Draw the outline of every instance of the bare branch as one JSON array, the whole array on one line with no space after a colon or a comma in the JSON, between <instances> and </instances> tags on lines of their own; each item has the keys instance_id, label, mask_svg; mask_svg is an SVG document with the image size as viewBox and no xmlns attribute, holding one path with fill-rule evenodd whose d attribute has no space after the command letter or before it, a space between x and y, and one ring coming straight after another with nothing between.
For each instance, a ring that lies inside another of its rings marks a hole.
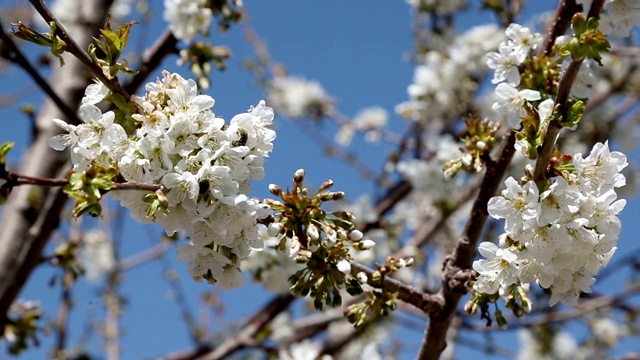
<instances>
[{"instance_id":1,"label":"bare branch","mask_svg":"<svg viewBox=\"0 0 640 360\"><path fill-rule=\"evenodd\" d=\"M487 169L477 197L475 201L470 215L460 239L453 253L445 263L443 285L441 290L436 296L441 297L442 307L429 313L430 319L420 351L418 358L423 359L438 359L446 346L446 335L455 313L459 301L466 290L460 282L460 275L470 268L476 252L477 243L488 215L486 207L489 200L496 191L514 154L515 132L511 130L503 139L495 161L487 165Z\"/></svg>"}]
</instances>

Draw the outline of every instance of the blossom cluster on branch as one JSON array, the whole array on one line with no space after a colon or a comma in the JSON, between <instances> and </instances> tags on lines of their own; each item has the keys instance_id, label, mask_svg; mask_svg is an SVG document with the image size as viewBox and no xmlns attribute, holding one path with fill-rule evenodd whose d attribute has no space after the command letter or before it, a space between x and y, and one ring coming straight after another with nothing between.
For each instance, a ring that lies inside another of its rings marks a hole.
<instances>
[{"instance_id":1,"label":"blossom cluster on branch","mask_svg":"<svg viewBox=\"0 0 640 360\"><path fill-rule=\"evenodd\" d=\"M234 116L228 124L210 110L215 100L207 95L199 95L194 81L185 79L177 74L163 72L163 78L146 85L146 95L133 97L141 112L131 115L136 124L135 133L128 137L122 125L114 122L115 115L113 111L103 113L94 104L102 100L107 92L101 84L92 85L87 89L79 115L85 123L75 126L58 119L53 120L69 133L51 138L50 144L56 151L70 146L74 170L82 172L97 163L116 168L126 181L158 185L160 191L146 196L142 190L112 192L112 197L130 210L132 217L141 222L155 221L171 234L182 230L191 240L178 250L178 259L189 264L189 273L197 280L205 279L214 282L222 279L224 288L238 286L243 279L236 265L254 249L264 247L259 235L257 220L266 217L270 212L267 206L247 196L250 189L249 181L264 178L264 158L271 152L276 134L270 127L274 117L273 111L262 101L247 112ZM148 202L155 202L166 211L151 211Z\"/></svg>"},{"instance_id":2,"label":"blossom cluster on branch","mask_svg":"<svg viewBox=\"0 0 640 360\"><path fill-rule=\"evenodd\" d=\"M510 176L505 182L507 187L500 196L493 197L488 204L489 215L497 219L505 219L504 233L499 246L489 242L482 242L479 247L480 254L486 258L474 262L473 267L480 275L473 288L481 293L509 295L511 285L535 283L552 292L548 304L552 306L558 302L571 306L576 305L581 292L588 293L600 269L607 264L615 251L622 224L617 216L626 204L626 200L617 200L616 189L625 185L625 176L619 173L627 165L626 156L619 152L611 152L607 144L597 143L585 159L579 153L566 163L562 175L549 179L549 185L540 190L534 181L519 182Z\"/></svg>"}]
</instances>

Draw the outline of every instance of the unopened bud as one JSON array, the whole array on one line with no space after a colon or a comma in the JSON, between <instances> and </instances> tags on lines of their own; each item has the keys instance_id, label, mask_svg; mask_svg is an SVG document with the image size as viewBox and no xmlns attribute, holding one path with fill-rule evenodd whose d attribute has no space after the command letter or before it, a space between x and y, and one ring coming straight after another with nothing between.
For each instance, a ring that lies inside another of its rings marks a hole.
<instances>
[{"instance_id":1,"label":"unopened bud","mask_svg":"<svg viewBox=\"0 0 640 360\"><path fill-rule=\"evenodd\" d=\"M269 191L276 196L281 196L282 192L282 190L278 185L274 184L270 184L269 187Z\"/></svg>"},{"instance_id":2,"label":"unopened bud","mask_svg":"<svg viewBox=\"0 0 640 360\"><path fill-rule=\"evenodd\" d=\"M337 269L344 274L349 274L351 270L351 266L348 260L344 259L341 259L336 265Z\"/></svg>"},{"instance_id":3,"label":"unopened bud","mask_svg":"<svg viewBox=\"0 0 640 360\"><path fill-rule=\"evenodd\" d=\"M307 226L306 232L308 237L312 240L314 240L314 241L319 239L319 233L318 228L313 224L311 224Z\"/></svg>"},{"instance_id":4,"label":"unopened bud","mask_svg":"<svg viewBox=\"0 0 640 360\"><path fill-rule=\"evenodd\" d=\"M359 282L363 284L366 284L368 280L368 277L366 273L362 272L358 272L356 276Z\"/></svg>"},{"instance_id":5,"label":"unopened bud","mask_svg":"<svg viewBox=\"0 0 640 360\"><path fill-rule=\"evenodd\" d=\"M362 239L363 237L363 233L359 230L353 230L349 232L348 236L351 241L358 241Z\"/></svg>"},{"instance_id":6,"label":"unopened bud","mask_svg":"<svg viewBox=\"0 0 640 360\"><path fill-rule=\"evenodd\" d=\"M294 174L294 181L297 183L302 183L304 180L305 174L304 169L298 169Z\"/></svg>"},{"instance_id":7,"label":"unopened bud","mask_svg":"<svg viewBox=\"0 0 640 360\"><path fill-rule=\"evenodd\" d=\"M317 193L318 191L318 193L328 189L332 187L334 184L333 180L330 180L330 179L326 181L318 188Z\"/></svg>"},{"instance_id":8,"label":"unopened bud","mask_svg":"<svg viewBox=\"0 0 640 360\"><path fill-rule=\"evenodd\" d=\"M375 242L374 241L369 239L366 239L362 241L360 246L362 250L368 250L374 247L375 246Z\"/></svg>"}]
</instances>

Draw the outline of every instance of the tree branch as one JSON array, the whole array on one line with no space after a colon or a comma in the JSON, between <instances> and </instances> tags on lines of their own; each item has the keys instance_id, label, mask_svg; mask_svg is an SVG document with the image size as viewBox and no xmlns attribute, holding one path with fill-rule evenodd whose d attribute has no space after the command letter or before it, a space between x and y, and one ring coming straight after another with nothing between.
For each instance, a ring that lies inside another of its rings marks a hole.
<instances>
[{"instance_id":1,"label":"tree branch","mask_svg":"<svg viewBox=\"0 0 640 360\"><path fill-rule=\"evenodd\" d=\"M495 161L486 165L487 169L480 187L479 194L475 201L470 215L460 239L451 256L444 263L444 277L441 290L436 296L440 297L440 302L444 305L436 310L429 313L430 319L418 357L420 359L438 359L446 347L446 335L455 313L459 301L466 291L460 281L460 277L470 268L476 252L477 243L488 215L486 207L489 200L496 191L514 154L515 133L512 129L503 139Z\"/></svg>"},{"instance_id":2,"label":"tree branch","mask_svg":"<svg viewBox=\"0 0 640 360\"><path fill-rule=\"evenodd\" d=\"M66 51L70 53L84 65L86 69L90 70L92 74L114 93L123 97L126 101L130 101L131 97L118 82L116 78L111 79L106 76L100 66L94 62L83 48L87 47L91 40L81 47L74 39L77 36L71 36L65 28L53 15L42 0L29 0L33 7L42 17L48 23L53 22L57 25L55 32L58 37L65 42L67 46ZM102 26L102 24L95 24L91 31L95 32L96 37L98 35L97 28ZM110 0L102 10L105 11L109 8L113 0Z\"/></svg>"},{"instance_id":3,"label":"tree branch","mask_svg":"<svg viewBox=\"0 0 640 360\"><path fill-rule=\"evenodd\" d=\"M40 262L41 253L44 246L59 222L59 218L67 198L60 188L45 189L32 186L22 186L13 190L3 209L3 217L0 223L0 332L4 331L7 311L27 280L33 270ZM32 143L27 149L19 172L26 175L47 178L55 178L62 175L67 166L68 153L58 152L51 149L48 144L50 138L58 134L60 130L51 119L64 116L53 101L47 99L36 121L37 130ZM54 68L49 83L62 102L70 106L79 104L86 87L91 82L84 75L86 70L82 64L65 54L66 66L59 68ZM78 22L69 25L69 34L86 47L92 40L91 36L97 36L97 29L104 23L111 0L86 0L78 10Z\"/></svg>"}]
</instances>

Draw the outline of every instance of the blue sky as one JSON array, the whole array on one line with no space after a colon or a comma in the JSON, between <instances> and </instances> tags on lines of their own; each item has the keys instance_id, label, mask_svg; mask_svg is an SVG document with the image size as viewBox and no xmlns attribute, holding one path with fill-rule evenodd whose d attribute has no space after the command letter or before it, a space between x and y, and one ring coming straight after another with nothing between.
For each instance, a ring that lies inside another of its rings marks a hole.
<instances>
[{"instance_id":1,"label":"blue sky","mask_svg":"<svg viewBox=\"0 0 640 360\"><path fill-rule=\"evenodd\" d=\"M406 88L411 82L414 66L406 60L413 47L410 27L411 9L402 1L326 1L322 2L273 0L269 1L246 1L252 26L266 44L274 60L286 65L290 73L319 81L337 101L339 110L350 117L363 108L379 104L390 112L394 128L400 129L404 126L393 114L394 106L407 99ZM167 298L171 288L163 277L163 267L156 261L139 267L124 275L121 290L127 301L121 325L124 332L121 343L125 360L153 357L192 346L176 305ZM356 171L339 161L323 156L318 146L294 123L278 117L275 124L278 135L274 151L267 163L265 180L254 184L254 196L267 197L267 184L289 185L294 170L305 167L309 183L313 188L329 178L334 179L336 189L346 191L349 199L356 199L361 193L371 193L374 185L361 179ZM253 55L253 50L244 40L242 27L236 26L222 36L213 30L210 38L215 44L229 46L234 54L223 73L215 72L211 78L212 87L205 92L216 99L215 112L228 120L265 97L252 77L242 69L242 60ZM166 262L177 274L192 311L197 314L200 293L212 292L224 299L226 313L213 320L209 328L212 332L221 331L234 320L249 315L270 298L259 287L249 285L226 293L203 283L194 283L185 271L185 265L176 263L174 253L171 249L165 256ZM13 139L18 145L9 160L18 161L20 152L28 140L28 121L16 110L20 105L31 104L37 107L42 97L30 95L35 88L18 68L11 67L4 73L0 86L0 96L13 95L15 102L0 109L0 142ZM80 282L74 291L76 309L71 318L71 344L75 344L83 333L91 314L103 314L97 287ZM20 298L39 299L47 310L46 318L54 318L60 290L48 285L53 273L50 266L42 266L30 280ZM143 227L126 220L121 255L125 257L149 248L162 231L153 225ZM634 218L640 205L632 198L621 217L624 225L619 254L637 249L633 235L638 229ZM380 169L390 148L370 145L357 138L350 148L376 170ZM161 19L161 8L153 7L157 15L144 37L149 42L167 26ZM473 12L463 17L462 27L494 20L486 13ZM42 358L52 346L51 337L42 337L42 348L24 354L23 358ZM404 330L401 335L408 345L417 347L422 337L422 330ZM164 68L190 78L189 72L176 66L174 56L165 61ZM89 347L92 354L102 354L101 342L94 336ZM143 27L135 28L129 51L142 52L135 38ZM320 131L331 139L335 127L330 124L323 124ZM499 340L513 344L514 332L508 332ZM459 357L481 354L462 349ZM408 350L403 358L412 359L416 352ZM623 285L617 282L604 286L604 290ZM2 6L13 6L17 1L1 1ZM38 51L29 51L33 59Z\"/></svg>"}]
</instances>

